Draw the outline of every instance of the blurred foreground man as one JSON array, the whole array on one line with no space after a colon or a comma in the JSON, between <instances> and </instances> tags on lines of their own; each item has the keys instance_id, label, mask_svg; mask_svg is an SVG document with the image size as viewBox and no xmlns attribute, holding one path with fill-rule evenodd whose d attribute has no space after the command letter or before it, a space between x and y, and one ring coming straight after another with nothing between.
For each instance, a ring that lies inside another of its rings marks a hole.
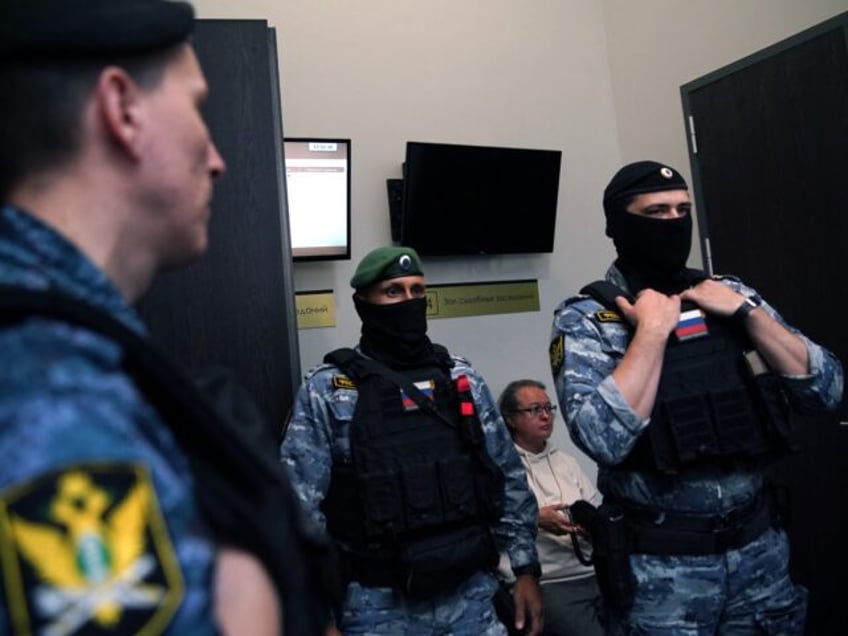
<instances>
[{"instance_id":1,"label":"blurred foreground man","mask_svg":"<svg viewBox=\"0 0 848 636\"><path fill-rule=\"evenodd\" d=\"M325 363L310 372L299 391L281 453L299 495L316 520L325 526L338 545L348 593L337 625L344 634L419 635L443 634L506 635L493 610L499 547L508 553L515 576L516 627L536 636L542 632L542 600L537 580L540 573L535 544L537 507L509 435L485 382L465 359L452 355L427 337L425 284L421 263L415 251L404 247L381 247L364 256L351 280L355 306L363 325L358 348L337 350L325 356Z\"/></svg>"},{"instance_id":2,"label":"blurred foreground man","mask_svg":"<svg viewBox=\"0 0 848 636\"><path fill-rule=\"evenodd\" d=\"M756 291L730 275L711 277L685 266L690 251L692 220L688 187L678 171L650 160L626 165L614 176L603 194L608 233L619 254L604 280L584 287L581 295L564 301L555 312L550 353L554 379L572 439L599 464L598 486L605 498L593 536L600 585L612 613L614 634L802 634L806 610L806 590L789 580L788 543L770 500L766 476L771 463L790 449L789 409L804 413L837 408L843 392L843 371L835 356L788 325Z\"/></svg>"},{"instance_id":3,"label":"blurred foreground man","mask_svg":"<svg viewBox=\"0 0 848 636\"><path fill-rule=\"evenodd\" d=\"M285 621L288 633L316 634L316 627L282 617L280 598L296 599L297 587L288 584L282 565L302 576L304 564L279 552L276 535L292 537L297 509L272 450L267 454L196 392L193 384L153 349L132 306L160 270L192 261L205 252L213 182L226 169L200 113L208 88L188 39L194 23L191 5L160 0L5 0L0 7L0 335L0 381L0 634L146 633L151 634L279 634ZM311 613L307 576L302 577L299 616Z\"/></svg>"}]
</instances>

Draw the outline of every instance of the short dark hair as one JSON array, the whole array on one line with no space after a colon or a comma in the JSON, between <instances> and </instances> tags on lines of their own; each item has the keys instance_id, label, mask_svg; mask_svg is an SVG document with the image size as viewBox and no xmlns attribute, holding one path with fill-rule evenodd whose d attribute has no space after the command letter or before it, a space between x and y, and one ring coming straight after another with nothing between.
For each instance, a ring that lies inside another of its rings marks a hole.
<instances>
[{"instance_id":1,"label":"short dark hair","mask_svg":"<svg viewBox=\"0 0 848 636\"><path fill-rule=\"evenodd\" d=\"M28 63L0 66L0 85L4 96L0 100L0 137L3 141L3 150L0 154L0 202L6 201L12 189L25 177L65 163L79 150L82 110L103 69L112 64L123 68L143 90L151 90L158 86L164 74L164 70L180 45L176 45L163 50L121 58L73 59L65 61L35 61Z\"/></svg>"},{"instance_id":2,"label":"short dark hair","mask_svg":"<svg viewBox=\"0 0 848 636\"><path fill-rule=\"evenodd\" d=\"M535 388L546 391L546 385L540 381L529 379L521 379L510 382L503 390L498 400L498 406L502 416L506 422L508 415L516 413L519 407L517 396L519 390L525 388ZM513 433L512 429L508 427L512 435Z\"/></svg>"}]
</instances>

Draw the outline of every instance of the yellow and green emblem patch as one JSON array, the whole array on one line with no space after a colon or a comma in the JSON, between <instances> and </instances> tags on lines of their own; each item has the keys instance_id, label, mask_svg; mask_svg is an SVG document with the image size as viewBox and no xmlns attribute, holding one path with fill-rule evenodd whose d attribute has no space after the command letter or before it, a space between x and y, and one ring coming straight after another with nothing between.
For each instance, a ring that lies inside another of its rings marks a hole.
<instances>
[{"instance_id":1,"label":"yellow and green emblem patch","mask_svg":"<svg viewBox=\"0 0 848 636\"><path fill-rule=\"evenodd\" d=\"M614 311L605 309L597 310L594 315L595 319L599 322L622 322L623 320L622 316L618 313Z\"/></svg>"},{"instance_id":2,"label":"yellow and green emblem patch","mask_svg":"<svg viewBox=\"0 0 848 636\"><path fill-rule=\"evenodd\" d=\"M555 377L559 374L564 360L564 337L561 333L549 344L549 354L552 373Z\"/></svg>"},{"instance_id":3,"label":"yellow and green emblem patch","mask_svg":"<svg viewBox=\"0 0 848 636\"><path fill-rule=\"evenodd\" d=\"M84 464L47 474L0 494L0 551L6 602L14 634L41 634L160 633L171 619L183 597L183 580L147 469L137 465Z\"/></svg>"},{"instance_id":4,"label":"yellow and green emblem patch","mask_svg":"<svg viewBox=\"0 0 848 636\"><path fill-rule=\"evenodd\" d=\"M357 390L357 386L349 377L342 375L332 375L332 384L335 389Z\"/></svg>"}]
</instances>

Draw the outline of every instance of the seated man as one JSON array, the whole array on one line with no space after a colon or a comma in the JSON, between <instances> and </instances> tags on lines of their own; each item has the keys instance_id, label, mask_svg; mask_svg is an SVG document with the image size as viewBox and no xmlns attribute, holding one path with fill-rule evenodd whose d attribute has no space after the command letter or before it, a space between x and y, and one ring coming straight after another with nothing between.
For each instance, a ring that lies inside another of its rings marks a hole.
<instances>
[{"instance_id":1,"label":"seated man","mask_svg":"<svg viewBox=\"0 0 848 636\"><path fill-rule=\"evenodd\" d=\"M537 500L539 509L537 548L542 569L541 586L545 607L544 634L548 636L590 636L604 633L599 618L601 599L593 568L578 561L573 543L581 529L569 522L568 506L581 498L596 506L600 504L600 494L574 458L547 442L552 434L556 406L551 404L543 383L526 379L511 382L503 391L499 400L499 408L512 436L517 451L526 469L529 485ZM581 551L589 557L590 549L586 541L581 541ZM501 568L502 575L509 581L508 569Z\"/></svg>"}]
</instances>

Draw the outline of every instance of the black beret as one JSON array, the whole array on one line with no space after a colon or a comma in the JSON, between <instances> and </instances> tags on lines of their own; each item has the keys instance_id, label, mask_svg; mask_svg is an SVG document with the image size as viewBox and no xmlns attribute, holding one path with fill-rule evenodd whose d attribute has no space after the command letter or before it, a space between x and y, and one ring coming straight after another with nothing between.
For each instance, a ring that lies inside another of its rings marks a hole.
<instances>
[{"instance_id":1,"label":"black beret","mask_svg":"<svg viewBox=\"0 0 848 636\"><path fill-rule=\"evenodd\" d=\"M0 5L0 63L8 64L34 59L61 60L71 58L132 55L157 51L186 40L193 28L194 12L191 4L166 0L1 0Z\"/></svg>"},{"instance_id":2,"label":"black beret","mask_svg":"<svg viewBox=\"0 0 848 636\"><path fill-rule=\"evenodd\" d=\"M350 282L351 286L358 290L377 282L405 276L418 275L423 275L421 261L416 251L412 248L396 246L387 246L374 249L361 260Z\"/></svg>"},{"instance_id":3,"label":"black beret","mask_svg":"<svg viewBox=\"0 0 848 636\"><path fill-rule=\"evenodd\" d=\"M606 209L608 203L638 194L658 191L688 189L685 179L674 169L654 161L646 160L629 164L621 168L613 177L604 191L603 203Z\"/></svg>"}]
</instances>

